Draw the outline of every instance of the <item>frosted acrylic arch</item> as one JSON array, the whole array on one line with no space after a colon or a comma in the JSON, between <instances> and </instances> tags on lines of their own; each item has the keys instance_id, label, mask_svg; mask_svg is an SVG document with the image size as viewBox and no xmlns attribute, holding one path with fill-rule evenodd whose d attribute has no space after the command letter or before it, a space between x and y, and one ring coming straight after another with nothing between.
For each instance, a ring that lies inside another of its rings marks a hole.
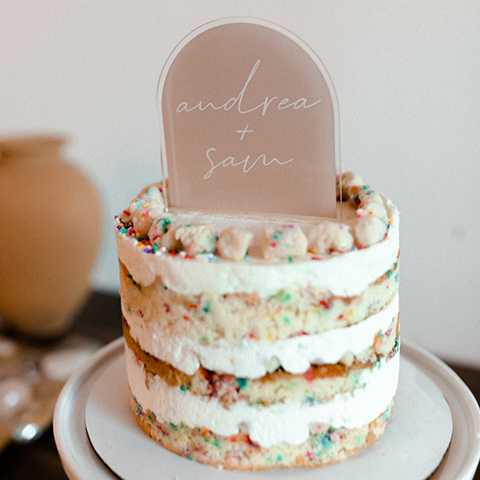
<instances>
[{"instance_id":1,"label":"frosted acrylic arch","mask_svg":"<svg viewBox=\"0 0 480 480\"><path fill-rule=\"evenodd\" d=\"M336 170L340 169L338 105L332 82L323 64L310 48L290 32L274 24L256 19L233 18L217 20L198 28L185 38L171 54L160 76L157 93L161 130L162 173L164 179L168 178L168 207L243 212L331 217L336 217Z\"/></svg>"}]
</instances>

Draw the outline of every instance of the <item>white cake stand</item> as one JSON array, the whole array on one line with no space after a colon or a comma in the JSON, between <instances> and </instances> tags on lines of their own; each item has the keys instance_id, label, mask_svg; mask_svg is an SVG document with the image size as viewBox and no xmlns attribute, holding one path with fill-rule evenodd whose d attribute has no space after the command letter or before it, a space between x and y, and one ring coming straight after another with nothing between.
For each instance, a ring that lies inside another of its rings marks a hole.
<instances>
[{"instance_id":1,"label":"white cake stand","mask_svg":"<svg viewBox=\"0 0 480 480\"><path fill-rule=\"evenodd\" d=\"M258 472L224 471L187 460L167 451L144 434L136 422L128 404L128 395L123 348L123 338L119 338L98 352L72 375L62 391L57 404L54 417L54 436L64 468L70 480L111 480L116 478L149 480L222 479L232 480L301 479L309 480L365 478L372 480L388 478L392 480L422 480L428 477L435 480L472 480L480 457L480 410L471 392L453 371L436 357L417 347L403 343L401 349L401 374L392 417L384 435L377 443L344 462L316 469L286 469Z\"/></svg>"}]
</instances>

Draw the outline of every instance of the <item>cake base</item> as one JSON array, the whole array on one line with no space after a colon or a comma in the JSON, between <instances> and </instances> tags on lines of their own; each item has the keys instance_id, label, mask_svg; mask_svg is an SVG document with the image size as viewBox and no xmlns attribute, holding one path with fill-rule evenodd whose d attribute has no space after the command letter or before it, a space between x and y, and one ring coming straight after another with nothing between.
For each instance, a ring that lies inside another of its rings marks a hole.
<instances>
[{"instance_id":1,"label":"cake base","mask_svg":"<svg viewBox=\"0 0 480 480\"><path fill-rule=\"evenodd\" d=\"M376 442L384 432L387 421L391 414L393 401L386 410L373 421L366 425L356 429L337 428L320 424L311 426L309 440L296 446L285 443L267 448L261 447L251 441L247 433L240 431L237 435L227 436L216 435L207 429L191 428L182 424L178 425L157 421L154 413L143 409L130 392L130 404L141 427L150 437L157 441L166 449L191 460L229 470L243 469L248 470L261 470L281 468L308 467L313 468L344 460Z\"/></svg>"}]
</instances>

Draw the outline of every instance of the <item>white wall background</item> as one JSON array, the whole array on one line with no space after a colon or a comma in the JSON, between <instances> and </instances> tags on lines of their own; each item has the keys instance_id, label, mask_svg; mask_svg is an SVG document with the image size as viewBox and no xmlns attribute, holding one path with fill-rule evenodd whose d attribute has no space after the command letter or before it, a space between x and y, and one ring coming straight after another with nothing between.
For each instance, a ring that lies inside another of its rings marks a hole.
<instances>
[{"instance_id":1,"label":"white wall background","mask_svg":"<svg viewBox=\"0 0 480 480\"><path fill-rule=\"evenodd\" d=\"M105 220L104 243L92 281L96 288L115 292L118 285L117 261L111 220L144 185L160 178L160 167L155 95L157 78L168 55L183 36L204 22L223 16L248 15L271 19L298 34L320 55L335 84L340 105L342 162L343 170L356 170L376 189L389 195L401 210L401 298L402 336L449 360L480 365L480 258L479 251L480 227L477 214L480 186L480 1L359 0L352 2L333 0L289 1L283 0L228 2L221 0L199 1L173 0L104 0L100 2L65 0L0 0L0 136L30 132L57 132L69 135L71 142L68 154L72 161L91 174L103 195Z\"/></svg>"}]
</instances>

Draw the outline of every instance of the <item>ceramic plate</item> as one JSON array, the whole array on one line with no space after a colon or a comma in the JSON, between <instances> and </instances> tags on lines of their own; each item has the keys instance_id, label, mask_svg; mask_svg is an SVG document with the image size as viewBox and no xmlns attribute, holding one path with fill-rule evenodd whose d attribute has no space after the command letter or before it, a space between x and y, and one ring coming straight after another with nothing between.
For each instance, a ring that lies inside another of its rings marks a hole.
<instances>
[{"instance_id":1,"label":"ceramic plate","mask_svg":"<svg viewBox=\"0 0 480 480\"><path fill-rule=\"evenodd\" d=\"M352 472L358 478L401 480L406 478L422 480L435 471L431 478L438 480L449 479L472 480L480 455L480 413L473 395L453 371L434 356L416 347L403 343L401 349L401 374L392 417L384 435L376 444L344 462L316 469L292 469L259 472L223 471L181 458L167 451L143 433L130 410L123 351L123 339L119 338L104 348L73 374L63 389L56 408L54 420L54 431L58 449L67 475L73 480L122 478L126 480L137 478L140 470L142 479L182 480L192 478L213 480L217 478L242 479L310 479L320 480L334 477L339 480L352 478Z\"/></svg>"}]
</instances>

